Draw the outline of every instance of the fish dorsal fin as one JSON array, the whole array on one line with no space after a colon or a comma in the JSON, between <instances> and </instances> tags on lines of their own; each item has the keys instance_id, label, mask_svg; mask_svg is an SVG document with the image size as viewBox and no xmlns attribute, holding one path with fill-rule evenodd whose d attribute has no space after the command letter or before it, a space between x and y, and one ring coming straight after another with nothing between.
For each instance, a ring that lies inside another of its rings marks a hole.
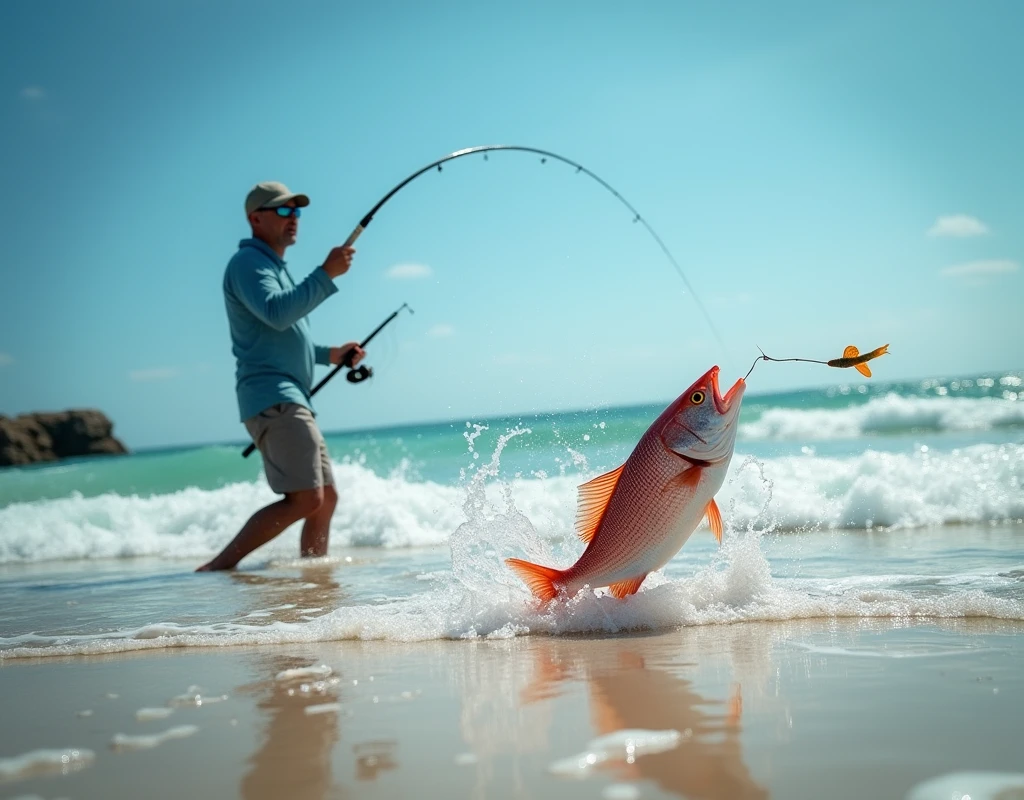
<instances>
[{"instance_id":1,"label":"fish dorsal fin","mask_svg":"<svg viewBox=\"0 0 1024 800\"><path fill-rule=\"evenodd\" d=\"M646 573L637 577L615 583L610 585L609 589L613 596L619 599L622 599L637 592L647 575Z\"/></svg>"},{"instance_id":2,"label":"fish dorsal fin","mask_svg":"<svg viewBox=\"0 0 1024 800\"><path fill-rule=\"evenodd\" d=\"M859 351L857 347L853 345L848 345L844 350L843 354L843 358L853 358L859 356Z\"/></svg>"},{"instance_id":3,"label":"fish dorsal fin","mask_svg":"<svg viewBox=\"0 0 1024 800\"><path fill-rule=\"evenodd\" d=\"M594 536L625 466L624 464L617 469L599 476L579 486L577 512L575 526L578 535L583 542L588 543L592 540Z\"/></svg>"},{"instance_id":4,"label":"fish dorsal fin","mask_svg":"<svg viewBox=\"0 0 1024 800\"><path fill-rule=\"evenodd\" d=\"M719 544L721 544L723 535L723 525L720 511L713 497L708 503L705 510L709 525Z\"/></svg>"},{"instance_id":5,"label":"fish dorsal fin","mask_svg":"<svg viewBox=\"0 0 1024 800\"><path fill-rule=\"evenodd\" d=\"M870 368L865 363L855 365L855 369L861 374L865 376L870 378L872 375Z\"/></svg>"}]
</instances>

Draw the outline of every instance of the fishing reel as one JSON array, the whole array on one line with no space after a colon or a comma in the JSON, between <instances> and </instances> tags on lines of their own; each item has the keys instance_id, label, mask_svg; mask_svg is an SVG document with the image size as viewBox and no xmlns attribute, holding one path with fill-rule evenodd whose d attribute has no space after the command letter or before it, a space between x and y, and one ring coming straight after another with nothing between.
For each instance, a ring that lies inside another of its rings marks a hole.
<instances>
[{"instance_id":1,"label":"fishing reel","mask_svg":"<svg viewBox=\"0 0 1024 800\"><path fill-rule=\"evenodd\" d=\"M373 368L363 365L349 370L346 375L346 380L351 383L360 383L373 375Z\"/></svg>"}]
</instances>

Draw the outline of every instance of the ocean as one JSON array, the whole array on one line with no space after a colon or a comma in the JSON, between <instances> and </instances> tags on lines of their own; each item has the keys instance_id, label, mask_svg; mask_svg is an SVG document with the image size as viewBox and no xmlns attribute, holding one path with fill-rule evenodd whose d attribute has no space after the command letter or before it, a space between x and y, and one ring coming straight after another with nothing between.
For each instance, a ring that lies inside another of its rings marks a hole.
<instances>
[{"instance_id":1,"label":"ocean","mask_svg":"<svg viewBox=\"0 0 1024 800\"><path fill-rule=\"evenodd\" d=\"M153 451L0 470L0 659L185 647L375 639L408 641L605 633L727 624L740 621L830 618L986 618L1024 621L1024 371L891 383L876 380L784 393L746 395L734 459L718 501L727 530L721 548L703 525L661 573L649 577L640 593L624 601L591 590L541 608L502 562L509 555L565 567L584 549L573 533L577 485L622 463L663 404L497 419L474 419L327 435L341 502L332 523L330 556L317 560L298 560L298 525L251 555L233 573L193 574L193 570L225 545L252 512L275 498L264 480L260 459L239 456L244 442Z\"/></svg>"}]
</instances>

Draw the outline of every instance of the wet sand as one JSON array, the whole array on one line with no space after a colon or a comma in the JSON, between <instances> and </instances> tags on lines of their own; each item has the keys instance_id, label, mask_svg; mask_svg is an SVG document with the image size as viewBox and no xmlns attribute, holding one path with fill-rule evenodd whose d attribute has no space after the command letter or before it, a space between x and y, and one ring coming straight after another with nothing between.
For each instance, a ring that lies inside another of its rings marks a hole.
<instances>
[{"instance_id":1,"label":"wet sand","mask_svg":"<svg viewBox=\"0 0 1024 800\"><path fill-rule=\"evenodd\" d=\"M3 719L0 729L0 795L76 798L338 798L349 797L596 798L905 798L915 785L946 773L968 771L1024 772L1024 625L986 620L810 620L697 627L668 632L608 637L526 637L499 641L347 642L253 648L202 648L61 659L7 660L0 667ZM61 766L10 760L36 751L78 748L81 765ZM639 747L630 759L625 746L630 736Z\"/></svg>"}]
</instances>

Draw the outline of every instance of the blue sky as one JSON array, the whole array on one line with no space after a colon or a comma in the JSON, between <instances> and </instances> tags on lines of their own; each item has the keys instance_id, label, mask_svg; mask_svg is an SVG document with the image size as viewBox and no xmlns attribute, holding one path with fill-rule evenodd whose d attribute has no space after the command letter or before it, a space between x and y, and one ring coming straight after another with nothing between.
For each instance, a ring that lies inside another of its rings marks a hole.
<instances>
[{"instance_id":1,"label":"blue sky","mask_svg":"<svg viewBox=\"0 0 1024 800\"><path fill-rule=\"evenodd\" d=\"M256 180L280 180L313 198L287 261L297 277L314 268L387 190L413 170L457 148L509 142L552 150L588 166L635 205L675 254L726 340L719 345L662 251L613 196L570 168L517 153L461 160L410 185L384 208L360 240L353 268L310 320L319 343L359 339L405 300L417 313L398 319L369 351L376 378L357 388L339 380L317 397L325 430L671 399L715 362L729 381L746 371L761 345L770 355L832 358L849 342L866 349L890 342L892 355L877 363L877 380L1024 368L1024 199L1023 6L1017 2L775 3L342 3L43 2L10 6L0 36L0 156L7 187L0 349L0 414L86 406L104 409L130 447L241 439L221 285L223 266L247 231L241 201ZM767 391L858 379L813 365L761 364L749 391Z\"/></svg>"}]
</instances>

